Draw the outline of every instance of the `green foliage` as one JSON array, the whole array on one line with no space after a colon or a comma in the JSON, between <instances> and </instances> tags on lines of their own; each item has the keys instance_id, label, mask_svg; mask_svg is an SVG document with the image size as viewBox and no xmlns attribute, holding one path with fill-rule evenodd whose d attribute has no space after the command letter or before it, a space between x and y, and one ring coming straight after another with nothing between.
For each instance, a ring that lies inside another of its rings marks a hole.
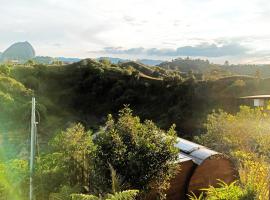
<instances>
[{"instance_id":1,"label":"green foliage","mask_svg":"<svg viewBox=\"0 0 270 200\"><path fill-rule=\"evenodd\" d=\"M128 191L118 192L116 193L112 195L113 194L109 194L107 198L104 200L135 200L136 195L137 197L138 191L139 190L126 190Z\"/></svg>"},{"instance_id":2,"label":"green foliage","mask_svg":"<svg viewBox=\"0 0 270 200\"><path fill-rule=\"evenodd\" d=\"M223 111L215 112L208 116L206 125L207 133L199 137L197 137L197 141L215 149L219 151L230 153L237 150L244 150L247 152L253 152L267 156L269 156L270 146L270 135L268 134L270 130L269 124L270 122L270 116L268 112L263 112L259 109L252 109L245 106L241 106L239 112L234 115L227 113Z\"/></svg>"},{"instance_id":3,"label":"green foliage","mask_svg":"<svg viewBox=\"0 0 270 200\"><path fill-rule=\"evenodd\" d=\"M120 178L116 173L116 172L110 163L109 166L111 174L111 178L112 192L114 194L118 192L120 192L121 188L120 183Z\"/></svg>"},{"instance_id":4,"label":"green foliage","mask_svg":"<svg viewBox=\"0 0 270 200\"><path fill-rule=\"evenodd\" d=\"M70 184L76 184L80 182L85 184L89 184L89 175L91 168L91 155L95 151L95 147L92 140L91 132L87 132L81 124L77 124L67 129L65 132L62 132L55 137L52 141L52 145L55 152L59 152L62 156L64 160L63 161L68 169L66 170L69 175L70 179Z\"/></svg>"},{"instance_id":5,"label":"green foliage","mask_svg":"<svg viewBox=\"0 0 270 200\"><path fill-rule=\"evenodd\" d=\"M269 128L270 118L269 112L266 112L259 109L252 109L243 105L238 113L234 114L230 114L223 111L215 112L208 116L206 125L207 133L195 138L198 142L216 150L231 155L239 169L240 181L244 188L249 191L255 191L257 199L262 200L269 198L269 190L270 184L269 179L270 175L269 160L270 156L269 152L270 142Z\"/></svg>"},{"instance_id":6,"label":"green foliage","mask_svg":"<svg viewBox=\"0 0 270 200\"><path fill-rule=\"evenodd\" d=\"M208 60L195 59L191 59L188 57L184 59L182 58L178 58L173 60L169 62L165 62L158 65L161 67L167 69L177 70L183 72L188 72L191 70L195 72L196 73L205 73L212 70L217 69L220 67L214 64L210 64Z\"/></svg>"},{"instance_id":7,"label":"green foliage","mask_svg":"<svg viewBox=\"0 0 270 200\"><path fill-rule=\"evenodd\" d=\"M39 158L36 176L36 179L39 184L39 191L41 195L45 197L50 192L57 192L57 191L61 185L67 185L71 187L78 186L81 190L83 187L90 188L90 175L92 168L92 157L95 150L95 146L92 141L91 132L87 132L81 124L76 124L68 128L65 132L61 132L55 136L52 140L51 144L53 152L42 156Z\"/></svg>"},{"instance_id":8,"label":"green foliage","mask_svg":"<svg viewBox=\"0 0 270 200\"><path fill-rule=\"evenodd\" d=\"M160 135L168 134L157 128L153 122L163 129L168 129L172 123L176 123L178 132L190 138L191 134L200 134L203 130L202 123L209 112L215 108L224 108L226 112L217 112L210 115L207 122L207 134L200 137L198 141L210 147L233 156L241 172L241 184L246 184L262 195L268 186L269 146L269 114L256 110L242 108L240 112L235 115L229 113L238 109L236 97L249 93L269 93L269 80L265 79L258 80L248 76L232 76L214 81L195 81L193 75L198 80L198 63L205 68L204 72L209 73L217 79L222 71L206 61L193 61L186 59L178 62L195 65L194 73L183 73L177 71L177 67L155 67L151 68L137 63L131 62L124 64L108 64L88 59L70 65L58 66L62 63L48 66L43 65L25 66L1 66L0 75L0 130L1 148L6 156L27 158L30 111L30 103L31 95L36 94L38 105L38 114L41 119L38 129L41 155L37 158L36 176L35 180L37 184L36 193L45 198L49 192L59 192L59 188L64 185L74 186L78 184L82 192L97 194L107 192L114 193L122 189L139 189L143 192L155 188L161 191L169 185L165 184L171 173L169 163L173 162L174 150L172 141L162 141ZM111 113L114 118L110 118L106 124L111 124L95 138L98 142L97 147L92 141L92 134L81 127L58 134L48 147L47 142L52 138L54 133L66 129L72 122L82 122L86 128L96 130L102 124L107 113ZM129 104L140 118L122 114L119 120L115 120L118 111L124 104ZM237 152L252 153L252 162L246 163ZM216 73L208 72L208 64ZM251 181L256 179L256 184L250 185ZM96 163L92 160L97 152ZM110 171L109 162L115 171ZM191 68L183 66L187 72ZM141 122L146 118L154 121L147 121Z\"/></svg>"},{"instance_id":9,"label":"green foliage","mask_svg":"<svg viewBox=\"0 0 270 200\"><path fill-rule=\"evenodd\" d=\"M55 59L57 60L53 60L51 64L54 65L59 66L63 65L63 62L59 60Z\"/></svg>"},{"instance_id":10,"label":"green foliage","mask_svg":"<svg viewBox=\"0 0 270 200\"><path fill-rule=\"evenodd\" d=\"M28 162L25 160L21 160L15 159L8 161L4 162L0 162L0 196L4 198L4 199L8 199L21 200L25 198L28 190ZM2 156L1 159L2 161Z\"/></svg>"},{"instance_id":11,"label":"green foliage","mask_svg":"<svg viewBox=\"0 0 270 200\"><path fill-rule=\"evenodd\" d=\"M106 66L110 66L111 64L110 60L107 58L102 58L98 61L100 62Z\"/></svg>"},{"instance_id":12,"label":"green foliage","mask_svg":"<svg viewBox=\"0 0 270 200\"><path fill-rule=\"evenodd\" d=\"M193 75L198 79L201 80L200 76L195 69L193 74L184 73L174 70L169 70L159 67L150 67L134 62L107 65L97 61L89 59L85 59L77 63L62 66L54 65L14 66L10 72L10 76L35 92L38 102L44 105L50 112L46 115L47 119L56 118L65 120L55 126L53 122L45 120L40 125L41 132L47 141L57 129L63 129L67 127L66 122L83 122L88 127L94 128L96 130L103 121L102 119L109 113L116 115L118 110L122 108L124 104L128 104L133 108L135 113L143 119L151 119L163 129L168 129L172 123L176 123L177 131L182 134L189 135L200 133L202 128L202 122L207 114L214 108L225 108L230 111L234 111L238 108L235 102L237 97L244 93L269 93L269 88L263 86L268 84L267 80L258 81L249 77L233 77L215 81L194 81ZM236 80L241 80L245 82L245 86L239 87L231 87ZM210 63L205 60L207 66ZM173 110L172 114L167 111ZM186 62L191 62L190 59Z\"/></svg>"},{"instance_id":13,"label":"green foliage","mask_svg":"<svg viewBox=\"0 0 270 200\"><path fill-rule=\"evenodd\" d=\"M119 192L118 192L114 194L109 194L104 197L105 198L100 197L97 197L93 195L77 194L72 194L71 197L72 197L71 200L135 200L136 195L137 197L138 191L136 190L125 190L127 191Z\"/></svg>"},{"instance_id":14,"label":"green foliage","mask_svg":"<svg viewBox=\"0 0 270 200\"><path fill-rule=\"evenodd\" d=\"M35 61L31 59L29 60L25 63L26 64L24 65L31 66L35 65Z\"/></svg>"},{"instance_id":15,"label":"green foliage","mask_svg":"<svg viewBox=\"0 0 270 200\"><path fill-rule=\"evenodd\" d=\"M238 160L239 166L239 170L240 180L243 185L245 185L245 187L251 191L255 191L256 193L256 199L263 200L269 198L270 175L270 171L269 160L262 156L258 156L257 154L249 152L240 151L236 151L233 155Z\"/></svg>"},{"instance_id":16,"label":"green foliage","mask_svg":"<svg viewBox=\"0 0 270 200\"><path fill-rule=\"evenodd\" d=\"M79 194L72 194L71 197L72 197L71 200L100 200L102 199L93 195Z\"/></svg>"},{"instance_id":17,"label":"green foliage","mask_svg":"<svg viewBox=\"0 0 270 200\"><path fill-rule=\"evenodd\" d=\"M97 150L95 162L96 165L95 170L99 176L97 179L101 181L100 185L108 189L110 184L110 173L108 163L110 163L116 171L119 176L124 180L123 184L127 185L131 188L138 189L142 191L149 191L149 189L155 189L159 191L161 196L163 190L167 188L169 178L171 178L174 167L173 163L177 158L178 150L173 146L176 142L176 135L173 127L168 131L166 132L160 129L152 122L147 120L142 123L138 117L134 117L131 110L127 107L119 112L119 118L116 122L110 115L108 118L105 129L101 129L96 136L95 141L97 145Z\"/></svg>"},{"instance_id":18,"label":"green foliage","mask_svg":"<svg viewBox=\"0 0 270 200\"><path fill-rule=\"evenodd\" d=\"M246 190L240 187L237 183L238 182L234 182L230 184L229 185L224 182L220 181L219 185L220 186L216 188L212 186L206 189L203 189L204 193L205 194L202 193L198 198L195 194L189 195L190 200L255 200L255 192L248 189L249 190Z\"/></svg>"},{"instance_id":19,"label":"green foliage","mask_svg":"<svg viewBox=\"0 0 270 200\"><path fill-rule=\"evenodd\" d=\"M8 76L10 75L11 67L10 65L0 65L0 74Z\"/></svg>"},{"instance_id":20,"label":"green foliage","mask_svg":"<svg viewBox=\"0 0 270 200\"><path fill-rule=\"evenodd\" d=\"M35 192L37 196L39 196L41 200L47 200L50 193L59 193L61 186L65 185L70 182L68 181L70 180L68 172L68 165L66 165L65 158L62 153L49 153L38 157L37 162L35 174L36 192Z\"/></svg>"},{"instance_id":21,"label":"green foliage","mask_svg":"<svg viewBox=\"0 0 270 200\"><path fill-rule=\"evenodd\" d=\"M77 189L76 188L72 188L68 186L65 186L61 187L59 192L57 193L51 193L49 197L49 200L70 200L72 199L71 196L73 193L77 192Z\"/></svg>"}]
</instances>

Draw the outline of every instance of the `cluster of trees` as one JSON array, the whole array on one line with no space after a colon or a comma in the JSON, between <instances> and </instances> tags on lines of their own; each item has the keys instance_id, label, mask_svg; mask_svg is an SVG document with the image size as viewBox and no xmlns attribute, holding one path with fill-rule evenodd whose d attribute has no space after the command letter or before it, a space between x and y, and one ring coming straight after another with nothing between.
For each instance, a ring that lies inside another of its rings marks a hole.
<instances>
[{"instance_id":1,"label":"cluster of trees","mask_svg":"<svg viewBox=\"0 0 270 200\"><path fill-rule=\"evenodd\" d=\"M234 75L247 75L255 77L268 78L269 78L270 74L270 66L267 64L262 65L248 64L242 64L234 65L236 64L231 64L226 60L223 65L210 63L208 60L196 59L192 59L188 57L186 58L178 58L171 61L163 62L158 65L160 67L167 70L175 70L179 72L182 72L187 73L191 70L196 74L203 74L204 79L207 80L215 80L224 77Z\"/></svg>"},{"instance_id":2,"label":"cluster of trees","mask_svg":"<svg viewBox=\"0 0 270 200\"><path fill-rule=\"evenodd\" d=\"M196 73L205 73L210 71L219 69L219 66L215 64L210 63L208 60L196 59L192 59L188 57L186 58L178 58L168 62L164 62L158 65L161 67L166 69L175 70L182 72L188 72L191 70L195 72Z\"/></svg>"},{"instance_id":3,"label":"cluster of trees","mask_svg":"<svg viewBox=\"0 0 270 200\"><path fill-rule=\"evenodd\" d=\"M164 199L165 195L164 191L169 187L169 180L177 169L173 163L177 160L178 150L174 146L176 142L176 134L173 126L167 132L160 129L152 122L147 120L142 122L139 117L133 115L131 110L126 106L119 114L118 118L114 120L110 114L104 127L95 133L88 131L80 124L73 125L65 131L56 134L50 142L46 153L42 153L37 156L35 169L34 188L35 194L38 200L57 199L69 200L90 199L118 200L125 199L133 199L135 196L140 199L145 199L150 191L155 191L158 199ZM4 161L1 156L0 173L0 195L4 198L18 200L27 199L28 191L28 161L23 159L15 159Z\"/></svg>"}]
</instances>

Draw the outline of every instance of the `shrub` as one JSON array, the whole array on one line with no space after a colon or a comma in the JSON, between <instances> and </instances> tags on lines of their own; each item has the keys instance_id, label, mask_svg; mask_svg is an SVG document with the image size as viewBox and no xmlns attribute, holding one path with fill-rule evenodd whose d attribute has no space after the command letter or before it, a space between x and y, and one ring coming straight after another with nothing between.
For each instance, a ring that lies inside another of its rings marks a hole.
<instances>
[{"instance_id":1,"label":"shrub","mask_svg":"<svg viewBox=\"0 0 270 200\"><path fill-rule=\"evenodd\" d=\"M95 171L97 174L96 180L99 181L99 185L105 189L110 188L111 182L109 166L109 162L112 165L116 172L122 180L122 184L126 186L126 189L132 188L147 192L151 189L156 189L163 197L163 190L167 188L169 179L171 178L175 169L174 162L177 159L178 151L174 146L176 142L176 136L173 125L169 131L166 132L160 129L152 122L148 120L141 122L139 118L132 115L132 111L127 107L120 111L118 120L116 122L110 115L108 118L105 129L100 131L96 136L94 141L97 146L97 150L95 164Z\"/></svg>"},{"instance_id":2,"label":"shrub","mask_svg":"<svg viewBox=\"0 0 270 200\"><path fill-rule=\"evenodd\" d=\"M207 133L195 138L199 142L218 151L231 155L238 167L239 171L241 185L248 191L255 191L256 195L256 199L263 200L269 198L269 194L270 182L269 183L270 171L269 163L270 157L270 134L269 136L270 128L270 116L269 112L265 112L257 108L253 109L242 105L239 112L233 115L222 111L212 113L208 117L206 125Z\"/></svg>"}]
</instances>

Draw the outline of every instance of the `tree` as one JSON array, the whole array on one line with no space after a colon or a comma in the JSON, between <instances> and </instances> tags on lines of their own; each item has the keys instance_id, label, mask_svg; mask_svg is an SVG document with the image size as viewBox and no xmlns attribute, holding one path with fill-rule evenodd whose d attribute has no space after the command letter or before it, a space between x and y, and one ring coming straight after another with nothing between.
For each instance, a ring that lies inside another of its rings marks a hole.
<instances>
[{"instance_id":1,"label":"tree","mask_svg":"<svg viewBox=\"0 0 270 200\"><path fill-rule=\"evenodd\" d=\"M33 60L29 60L24 64L27 65L31 66L35 65L35 61Z\"/></svg>"},{"instance_id":2,"label":"tree","mask_svg":"<svg viewBox=\"0 0 270 200\"><path fill-rule=\"evenodd\" d=\"M98 176L99 184L102 185L105 190L111 185L110 180L110 164L114 168L116 172L122 180L122 184L126 186L126 189L137 189L141 191L147 192L152 189L156 190L159 194L160 198L164 197L163 190L167 188L169 179L172 177L176 166L173 164L177 159L178 151L175 147L176 139L176 134L173 126L166 132L158 128L152 121L146 120L145 122L141 122L139 117L134 117L130 108L126 107L120 111L118 120L116 121L109 114L105 129L101 129L94 140L97 146L97 150L95 164L95 171Z\"/></svg>"},{"instance_id":3,"label":"tree","mask_svg":"<svg viewBox=\"0 0 270 200\"><path fill-rule=\"evenodd\" d=\"M69 183L71 186L78 185L82 186L90 187L90 182L91 162L93 154L95 150L95 145L93 144L91 132L85 130L81 124L77 124L60 133L56 135L51 144L54 150L54 155L58 155L58 163L60 159L60 163L57 165L64 167L66 171L65 173L68 177Z\"/></svg>"},{"instance_id":4,"label":"tree","mask_svg":"<svg viewBox=\"0 0 270 200\"><path fill-rule=\"evenodd\" d=\"M224 63L225 66L229 66L229 61L227 59Z\"/></svg>"},{"instance_id":5,"label":"tree","mask_svg":"<svg viewBox=\"0 0 270 200\"><path fill-rule=\"evenodd\" d=\"M98 61L101 63L105 65L106 66L110 66L111 65L111 61L107 58L102 58Z\"/></svg>"},{"instance_id":6,"label":"tree","mask_svg":"<svg viewBox=\"0 0 270 200\"><path fill-rule=\"evenodd\" d=\"M51 65L52 63L52 65L56 65L60 66L64 64L64 62L60 60L54 59L56 60L52 61Z\"/></svg>"}]
</instances>

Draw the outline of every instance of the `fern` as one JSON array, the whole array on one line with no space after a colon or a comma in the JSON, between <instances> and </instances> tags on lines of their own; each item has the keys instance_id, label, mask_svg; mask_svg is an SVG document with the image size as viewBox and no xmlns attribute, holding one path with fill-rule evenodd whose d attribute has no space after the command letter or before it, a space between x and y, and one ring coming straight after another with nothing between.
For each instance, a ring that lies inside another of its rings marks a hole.
<instances>
[{"instance_id":1,"label":"fern","mask_svg":"<svg viewBox=\"0 0 270 200\"><path fill-rule=\"evenodd\" d=\"M230 184L228 184L220 180L217 181L219 181L218 186L220 186L216 188L212 186L208 187L210 188L203 189L201 194L198 198L193 192L190 196L189 194L188 196L190 200L252 200L256 199L256 194L252 188L242 188L238 183L238 181L233 182Z\"/></svg>"},{"instance_id":2,"label":"fern","mask_svg":"<svg viewBox=\"0 0 270 200\"><path fill-rule=\"evenodd\" d=\"M202 193L197 197L192 191L190 195L189 193L188 196L190 200L204 200L204 193Z\"/></svg>"},{"instance_id":3,"label":"fern","mask_svg":"<svg viewBox=\"0 0 270 200\"><path fill-rule=\"evenodd\" d=\"M137 190L125 190L127 191L119 192L115 193L114 195L110 194L108 196L105 200L134 200L137 195L139 191Z\"/></svg>"},{"instance_id":4,"label":"fern","mask_svg":"<svg viewBox=\"0 0 270 200\"><path fill-rule=\"evenodd\" d=\"M75 188L72 188L68 186L64 186L60 189L59 193L51 193L49 197L49 200L71 200L71 194L77 191L76 190Z\"/></svg>"},{"instance_id":5,"label":"fern","mask_svg":"<svg viewBox=\"0 0 270 200\"><path fill-rule=\"evenodd\" d=\"M102 199L93 195L78 194L72 194L71 196L71 200L100 200Z\"/></svg>"}]
</instances>

